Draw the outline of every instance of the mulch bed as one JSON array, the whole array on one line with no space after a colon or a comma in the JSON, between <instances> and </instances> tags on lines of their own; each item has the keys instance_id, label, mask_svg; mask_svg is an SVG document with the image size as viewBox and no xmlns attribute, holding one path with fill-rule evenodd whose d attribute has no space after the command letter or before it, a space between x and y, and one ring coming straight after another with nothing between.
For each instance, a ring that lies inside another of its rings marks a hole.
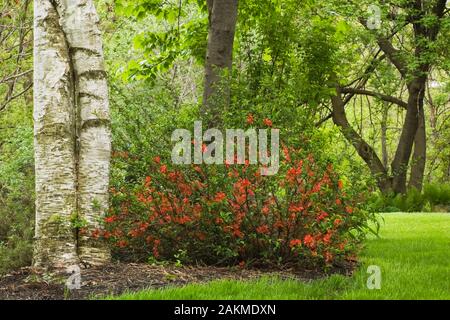
<instances>
[{"instance_id":1,"label":"mulch bed","mask_svg":"<svg viewBox=\"0 0 450 320\"><path fill-rule=\"evenodd\" d=\"M214 280L221 279L247 280L256 279L266 275L276 275L284 279L296 279L302 281L309 281L326 275L307 270L297 271L292 269L282 270L254 270L235 268L225 268L200 266L190 267L160 266L154 266L147 264L136 264L114 263L100 268L81 269L81 289L68 291L61 280L59 284L49 280L45 281L45 274L41 274L32 268L24 268L0 277L0 300L51 300L72 299L76 300L98 298L112 294L116 295L126 292L132 292L150 288L155 289L171 286L181 286L192 283L203 283ZM339 273L350 274L353 268L349 267L338 271Z\"/></svg>"}]
</instances>

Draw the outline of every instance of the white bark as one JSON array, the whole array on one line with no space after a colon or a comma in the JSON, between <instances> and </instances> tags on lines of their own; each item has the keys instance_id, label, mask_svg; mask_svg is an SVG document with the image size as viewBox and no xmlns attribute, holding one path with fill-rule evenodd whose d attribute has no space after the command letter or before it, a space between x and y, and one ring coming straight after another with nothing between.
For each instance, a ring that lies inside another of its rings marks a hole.
<instances>
[{"instance_id":1,"label":"white bark","mask_svg":"<svg viewBox=\"0 0 450 320\"><path fill-rule=\"evenodd\" d=\"M43 6L37 10L50 12L55 9L59 18L57 22L58 31L64 35L64 41L60 41L65 47L68 57L69 70L73 71L71 82L67 83L65 89L72 93L72 99L65 104L72 108L72 118L67 120L73 130L71 138L73 157L75 162L73 179L75 187L71 194L75 201L75 212L87 222L87 234L77 239L77 250L78 256L83 263L91 265L103 264L109 260L109 252L104 244L100 241L90 238L91 231L100 227L99 220L108 207L108 194L110 151L110 123L108 93L101 38L98 26L98 16L91 0L39 0L35 1ZM36 109L40 110L40 103L48 99L48 88L44 87L40 96L36 94ZM65 164L58 170L65 170L70 167ZM49 66L53 72L55 68L53 61ZM37 34L47 31L36 28ZM55 105L49 112L58 112ZM43 72L50 77L50 72ZM37 56L41 53L36 51Z\"/></svg>"},{"instance_id":2,"label":"white bark","mask_svg":"<svg viewBox=\"0 0 450 320\"><path fill-rule=\"evenodd\" d=\"M64 35L58 26L58 14L48 0L36 0L34 8L34 114L36 193L35 265L43 267L50 265L58 268L68 264L73 264L77 262L76 245L76 239L70 227L70 217L76 210L75 159L74 155L75 143L73 91L69 52L65 42Z\"/></svg>"}]
</instances>

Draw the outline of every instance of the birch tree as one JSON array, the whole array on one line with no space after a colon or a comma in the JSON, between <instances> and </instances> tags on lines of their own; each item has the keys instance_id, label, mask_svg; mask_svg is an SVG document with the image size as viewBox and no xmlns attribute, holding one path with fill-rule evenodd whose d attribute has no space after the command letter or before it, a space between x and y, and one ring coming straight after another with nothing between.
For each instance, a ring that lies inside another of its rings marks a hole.
<instances>
[{"instance_id":1,"label":"birch tree","mask_svg":"<svg viewBox=\"0 0 450 320\"><path fill-rule=\"evenodd\" d=\"M78 263L90 265L100 265L108 261L110 257L109 252L104 244L90 236L94 230L100 227L99 222L103 213L108 207L109 159L110 161L110 124L108 94L101 37L98 25L99 20L93 2L89 0L35 0L34 11L34 55L35 59L34 84L35 157L36 177L36 224L34 266L58 268ZM84 231L82 235L78 230L81 226Z\"/></svg>"}]
</instances>

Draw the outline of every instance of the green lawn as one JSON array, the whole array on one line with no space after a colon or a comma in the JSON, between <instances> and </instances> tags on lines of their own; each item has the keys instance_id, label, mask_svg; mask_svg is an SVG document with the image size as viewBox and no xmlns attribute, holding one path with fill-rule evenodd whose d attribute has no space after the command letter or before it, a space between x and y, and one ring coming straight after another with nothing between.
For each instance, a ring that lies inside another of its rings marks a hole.
<instances>
[{"instance_id":1,"label":"green lawn","mask_svg":"<svg viewBox=\"0 0 450 320\"><path fill-rule=\"evenodd\" d=\"M381 230L381 239L371 238L367 241L366 248L361 256L362 266L353 277L347 277L335 275L328 278L307 283L296 281L284 281L273 278L266 278L256 281L245 282L233 281L217 281L207 284L195 284L184 287L145 291L122 295L119 299L235 299L450 299L450 214L410 213L383 214L385 222ZM376 265L381 268L382 276L381 290L368 290L366 284L368 275L367 270L368 265Z\"/></svg>"}]
</instances>

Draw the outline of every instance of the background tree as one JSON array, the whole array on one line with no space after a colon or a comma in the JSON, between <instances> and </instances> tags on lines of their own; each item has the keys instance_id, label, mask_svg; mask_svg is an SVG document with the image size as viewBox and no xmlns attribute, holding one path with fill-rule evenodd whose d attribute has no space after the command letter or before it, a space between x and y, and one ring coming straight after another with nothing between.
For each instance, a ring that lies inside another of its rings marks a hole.
<instances>
[{"instance_id":1,"label":"background tree","mask_svg":"<svg viewBox=\"0 0 450 320\"><path fill-rule=\"evenodd\" d=\"M383 28L379 30L368 30L378 47L374 50L370 43L366 43L365 52L373 52L369 64L365 67L364 72L355 79L344 79L352 85L343 85L344 80L334 79L337 84L337 95L332 99L333 117L334 123L340 127L347 140L351 142L361 157L367 164L378 183L379 188L384 192L405 193L407 189L407 176L411 156L412 156L409 186L421 190L423 182L426 158L426 137L424 104L426 85L432 65L439 53L438 44L438 37L446 37L441 32L442 28L447 31L444 19L448 19L448 13L445 0L431 2L413 1L404 1L397 3L387 3L379 4L385 14L380 17ZM345 107L355 95L363 95L375 97L383 101L391 103L406 110L401 132L393 160L390 169L384 165L373 148L352 128L347 119ZM386 60L396 69L407 89L405 94L398 93L400 97L391 96L382 92L364 89L370 84L369 80L382 62ZM354 16L364 28L368 29L368 21L354 6L353 11ZM355 4L349 0L343 7L347 9Z\"/></svg>"},{"instance_id":2,"label":"background tree","mask_svg":"<svg viewBox=\"0 0 450 320\"><path fill-rule=\"evenodd\" d=\"M230 102L230 78L232 71L232 65L233 47L238 10L238 0L228 0L224 1L212 0L207 0L209 27L205 67L205 80L203 100L203 113L211 118L210 125L217 125L220 120L218 118L221 113L221 108L225 108Z\"/></svg>"}]
</instances>

